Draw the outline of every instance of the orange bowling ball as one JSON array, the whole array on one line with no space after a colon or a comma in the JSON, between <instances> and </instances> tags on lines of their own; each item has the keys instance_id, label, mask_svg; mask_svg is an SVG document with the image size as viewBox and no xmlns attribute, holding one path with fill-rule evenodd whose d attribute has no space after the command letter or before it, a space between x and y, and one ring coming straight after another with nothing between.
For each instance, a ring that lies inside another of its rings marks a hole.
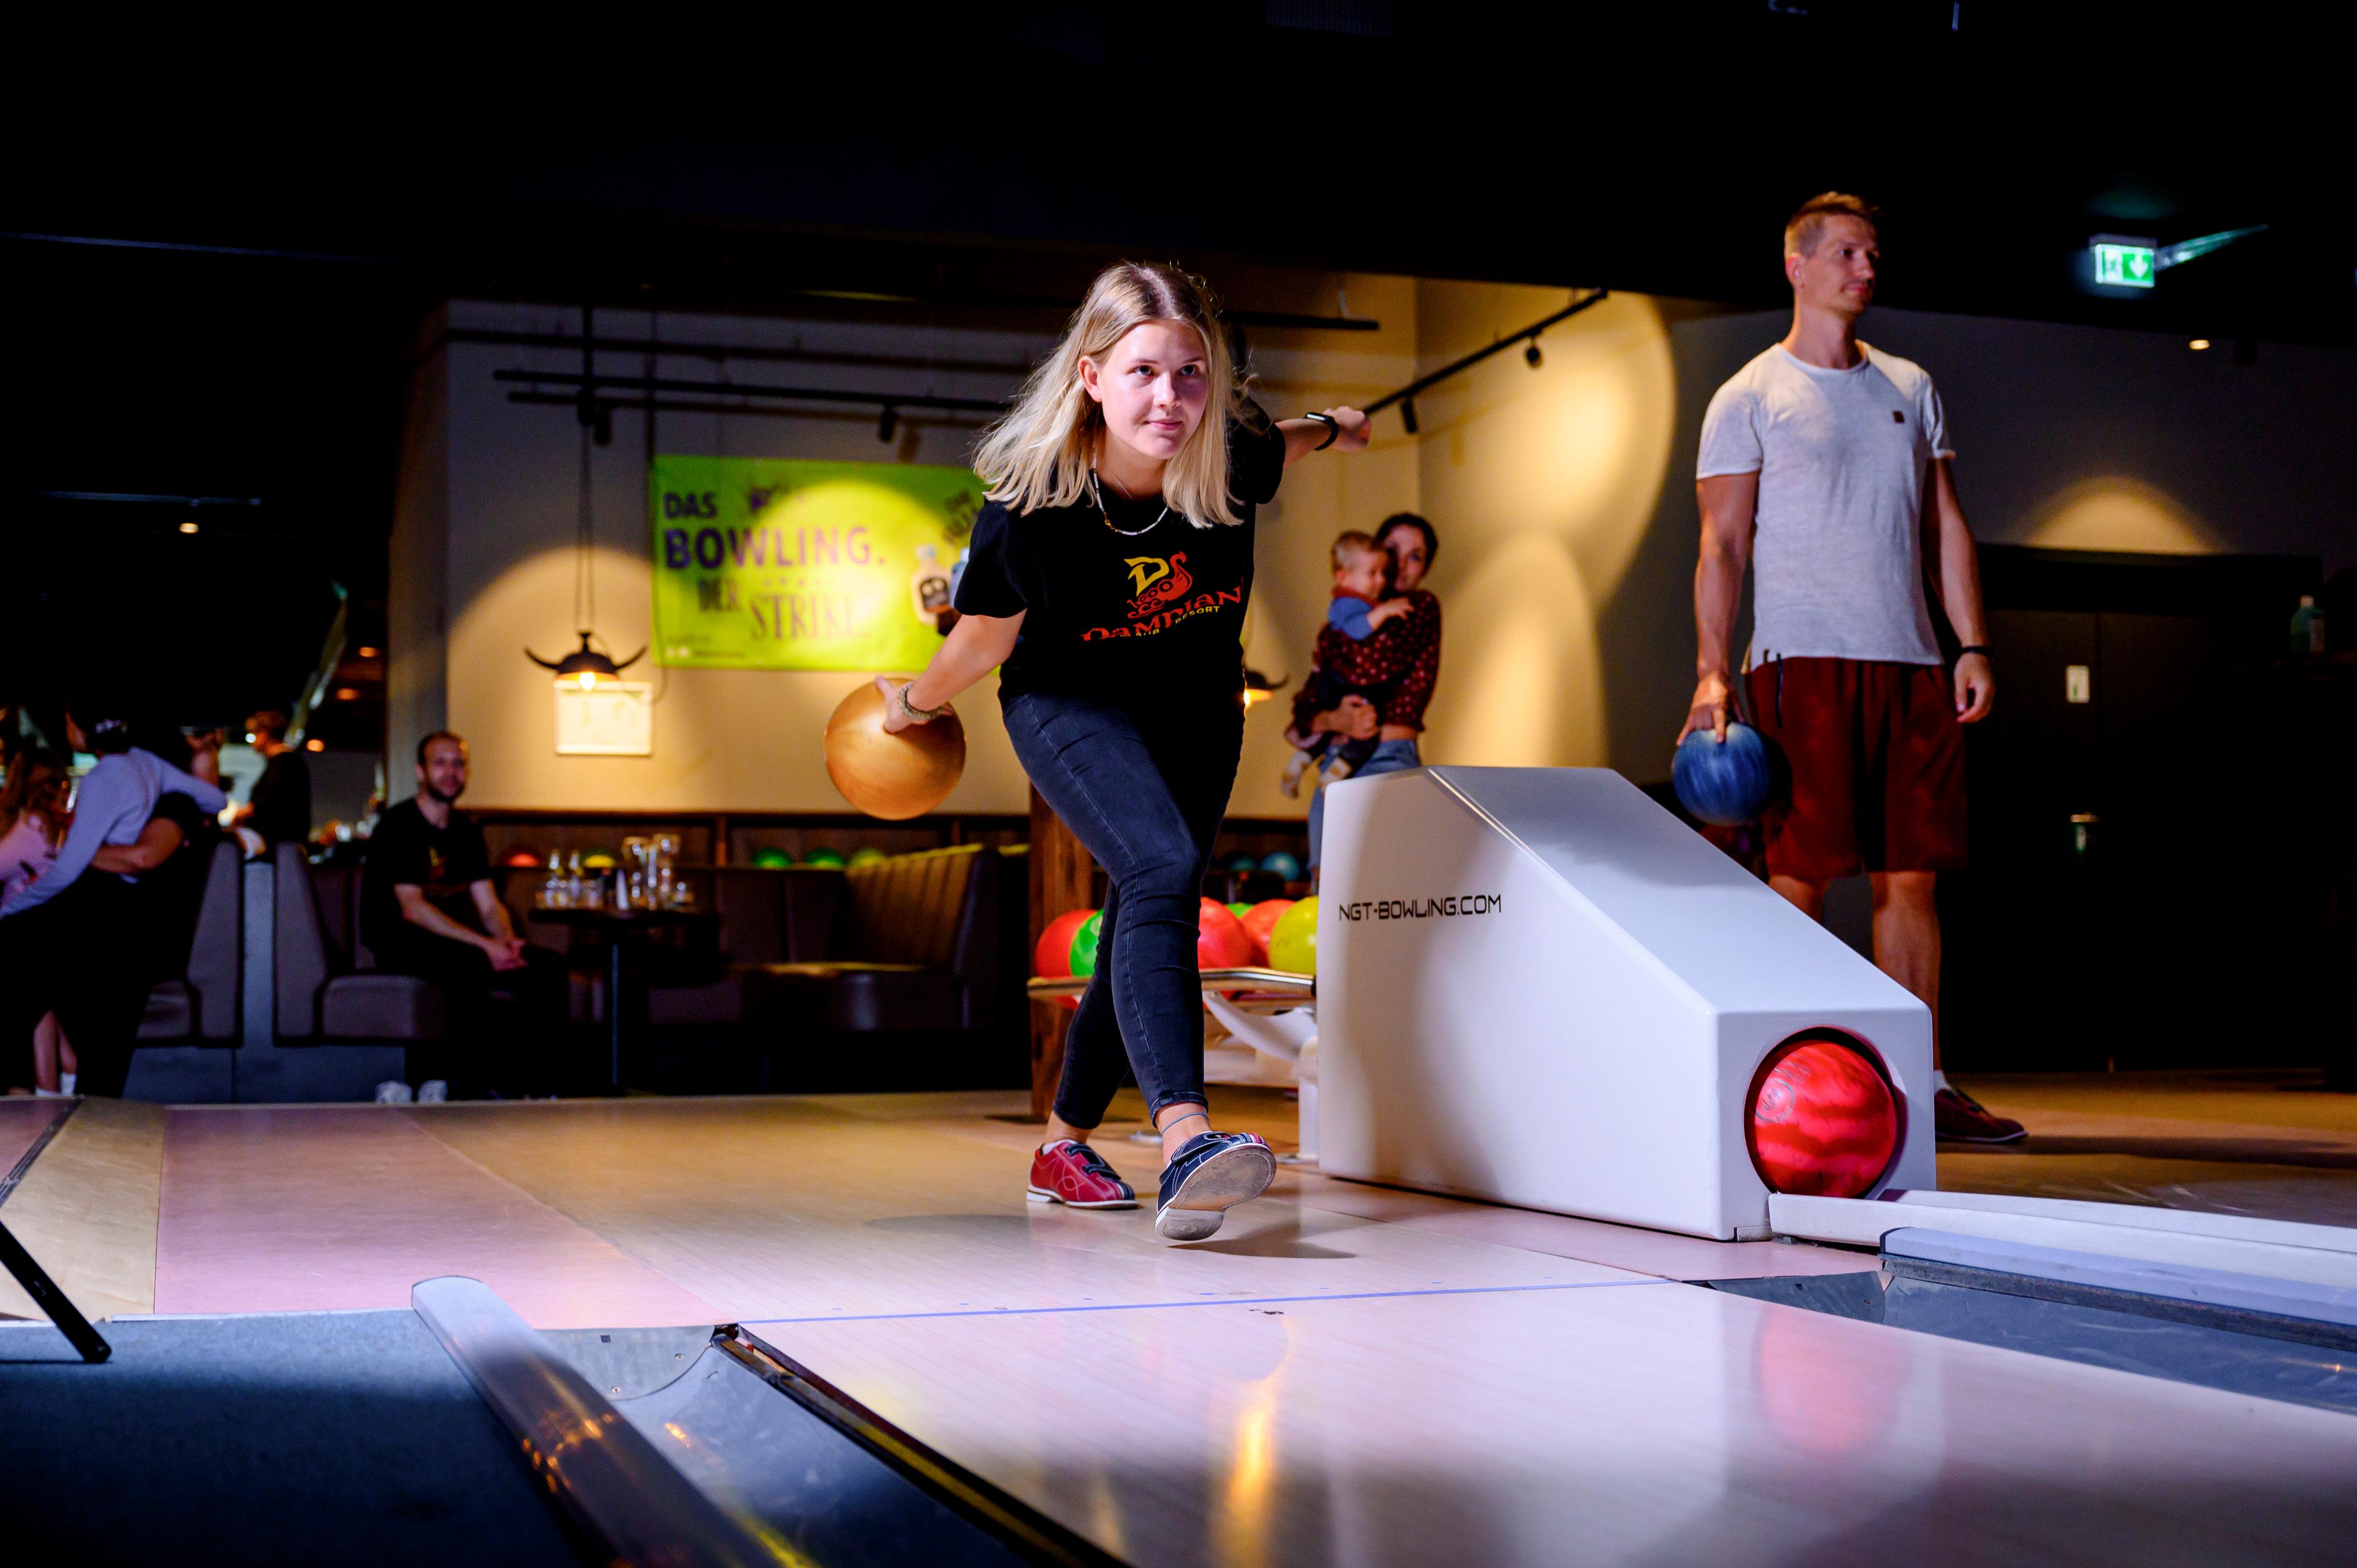
<instances>
[{"instance_id":1,"label":"orange bowling ball","mask_svg":"<svg viewBox=\"0 0 2357 1568\"><path fill-rule=\"evenodd\" d=\"M954 713L888 735L883 726L885 695L872 682L853 690L834 711L824 732L824 754L830 779L847 802L865 814L888 821L918 817L937 808L960 780L967 751L962 725Z\"/></svg>"},{"instance_id":2,"label":"orange bowling ball","mask_svg":"<svg viewBox=\"0 0 2357 1568\"><path fill-rule=\"evenodd\" d=\"M1253 906L1239 918L1253 944L1252 963L1265 965L1269 962L1268 944L1277 919L1294 906L1295 900L1280 898L1263 901Z\"/></svg>"}]
</instances>

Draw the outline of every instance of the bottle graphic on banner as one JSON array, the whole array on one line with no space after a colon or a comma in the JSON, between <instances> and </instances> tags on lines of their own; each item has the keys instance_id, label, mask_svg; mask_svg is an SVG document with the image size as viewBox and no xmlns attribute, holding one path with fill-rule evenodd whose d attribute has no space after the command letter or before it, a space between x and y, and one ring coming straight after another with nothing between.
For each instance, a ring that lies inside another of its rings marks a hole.
<instances>
[{"instance_id":1,"label":"bottle graphic on banner","mask_svg":"<svg viewBox=\"0 0 2357 1568\"><path fill-rule=\"evenodd\" d=\"M940 614L951 606L951 588L949 574L940 565L937 548L928 542L916 546L917 568L911 578L910 585L916 615L928 625L937 625Z\"/></svg>"}]
</instances>

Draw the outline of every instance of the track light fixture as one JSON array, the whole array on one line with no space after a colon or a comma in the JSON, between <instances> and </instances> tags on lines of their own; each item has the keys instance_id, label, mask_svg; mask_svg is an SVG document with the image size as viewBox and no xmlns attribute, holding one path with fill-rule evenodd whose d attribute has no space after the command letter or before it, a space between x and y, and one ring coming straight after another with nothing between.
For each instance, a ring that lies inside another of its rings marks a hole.
<instances>
[{"instance_id":1,"label":"track light fixture","mask_svg":"<svg viewBox=\"0 0 2357 1568\"><path fill-rule=\"evenodd\" d=\"M899 418L899 410L894 405L885 404L879 412L877 428L877 435L879 442L889 442L895 435Z\"/></svg>"},{"instance_id":2,"label":"track light fixture","mask_svg":"<svg viewBox=\"0 0 2357 1568\"><path fill-rule=\"evenodd\" d=\"M1529 369L1535 371L1541 368L1543 363L1543 354L1537 339L1534 336L1527 343L1523 356L1525 362Z\"/></svg>"},{"instance_id":3,"label":"track light fixture","mask_svg":"<svg viewBox=\"0 0 2357 1568\"><path fill-rule=\"evenodd\" d=\"M1405 433L1412 435L1418 434L1419 426L1414 400L1411 398L1401 401L1400 407Z\"/></svg>"}]
</instances>

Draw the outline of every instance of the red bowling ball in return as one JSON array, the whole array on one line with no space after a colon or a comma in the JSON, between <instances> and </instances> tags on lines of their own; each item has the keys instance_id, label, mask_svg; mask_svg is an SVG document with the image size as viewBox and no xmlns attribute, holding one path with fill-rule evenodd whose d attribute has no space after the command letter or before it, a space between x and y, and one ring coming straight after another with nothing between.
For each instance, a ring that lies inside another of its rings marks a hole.
<instances>
[{"instance_id":1,"label":"red bowling ball in return","mask_svg":"<svg viewBox=\"0 0 2357 1568\"><path fill-rule=\"evenodd\" d=\"M1867 1193L1889 1167L1897 1144L1900 1120L1891 1090L1873 1064L1856 1047L1822 1036L1780 1047L1754 1084L1746 1137L1756 1169L1771 1190L1791 1194L1853 1197Z\"/></svg>"}]
</instances>

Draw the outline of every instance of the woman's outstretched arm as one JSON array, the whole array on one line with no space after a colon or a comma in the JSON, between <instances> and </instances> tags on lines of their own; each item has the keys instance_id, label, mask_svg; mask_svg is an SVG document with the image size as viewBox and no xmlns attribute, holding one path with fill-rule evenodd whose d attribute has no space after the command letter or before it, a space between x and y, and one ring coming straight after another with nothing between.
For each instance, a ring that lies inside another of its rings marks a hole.
<instances>
[{"instance_id":1,"label":"woman's outstretched arm","mask_svg":"<svg viewBox=\"0 0 2357 1568\"><path fill-rule=\"evenodd\" d=\"M909 710L937 710L944 708L974 682L1004 662L1014 648L1025 617L1021 612L1009 618L963 615L925 669L913 682L902 682L879 675L877 682L888 700L884 725L888 734L926 720Z\"/></svg>"},{"instance_id":2,"label":"woman's outstretched arm","mask_svg":"<svg viewBox=\"0 0 2357 1568\"><path fill-rule=\"evenodd\" d=\"M1330 432L1323 422L1307 417L1278 422L1276 428L1286 440L1285 463L1288 467L1301 457L1318 450L1331 434L1334 438L1333 450L1351 452L1365 449L1371 437L1371 417L1361 411L1346 406L1337 406L1322 412L1335 422L1336 429Z\"/></svg>"}]
</instances>

